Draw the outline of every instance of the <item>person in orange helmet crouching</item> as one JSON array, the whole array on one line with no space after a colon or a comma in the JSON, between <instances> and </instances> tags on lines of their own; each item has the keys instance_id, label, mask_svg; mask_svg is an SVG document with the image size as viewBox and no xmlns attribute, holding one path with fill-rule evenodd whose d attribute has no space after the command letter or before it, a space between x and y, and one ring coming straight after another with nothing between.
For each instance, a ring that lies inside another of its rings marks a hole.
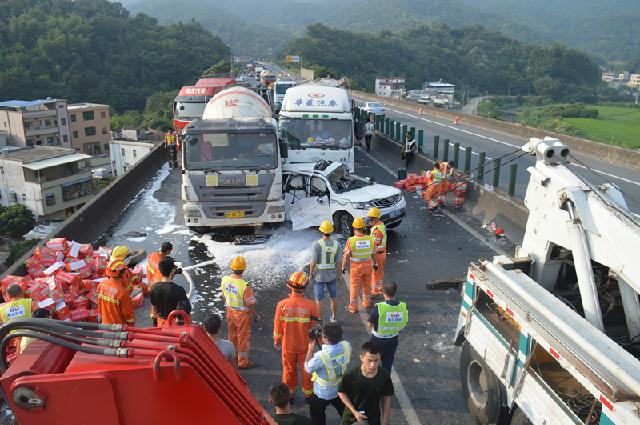
<instances>
[{"instance_id":1,"label":"person in orange helmet crouching","mask_svg":"<svg viewBox=\"0 0 640 425\"><path fill-rule=\"evenodd\" d=\"M288 286L291 290L289 296L278 303L274 317L274 347L282 352L283 383L287 384L293 394L297 385L297 370L299 366L302 380L302 391L306 400L310 400L313 393L313 386L310 374L305 371L304 366L305 359L310 339L309 331L318 321L318 309L315 302L304 297L303 292L307 285L307 275L303 272L295 272L288 278Z\"/></svg>"},{"instance_id":2,"label":"person in orange helmet crouching","mask_svg":"<svg viewBox=\"0 0 640 425\"><path fill-rule=\"evenodd\" d=\"M99 283L97 290L98 294L98 307L102 320L102 324L116 324L129 325L133 326L135 322L134 310L129 293L124 286L125 275L127 267L123 260L116 260L110 262L105 271L107 279Z\"/></svg>"},{"instance_id":3,"label":"person in orange helmet crouching","mask_svg":"<svg viewBox=\"0 0 640 425\"><path fill-rule=\"evenodd\" d=\"M228 339L235 345L237 352L237 360L238 368L243 369L247 369L255 366L255 362L249 360L250 343L251 333L251 317L257 322L259 319L256 309L256 300L252 289L243 277L246 267L246 260L241 256L237 256L229 263L233 274L223 277L221 284L221 290L225 299L227 316L227 323Z\"/></svg>"}]
</instances>

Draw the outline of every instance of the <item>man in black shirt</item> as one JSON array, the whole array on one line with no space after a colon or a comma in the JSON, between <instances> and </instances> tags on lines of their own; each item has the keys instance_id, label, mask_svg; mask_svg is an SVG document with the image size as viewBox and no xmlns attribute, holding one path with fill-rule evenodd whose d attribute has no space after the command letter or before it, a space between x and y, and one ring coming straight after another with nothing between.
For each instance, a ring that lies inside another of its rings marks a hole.
<instances>
[{"instance_id":1,"label":"man in black shirt","mask_svg":"<svg viewBox=\"0 0 640 425\"><path fill-rule=\"evenodd\" d=\"M394 389L389 372L380 367L381 356L377 347L369 341L362 345L360 356L361 363L351 368L343 375L342 380L338 386L338 394L345 406L340 425L347 425L357 422L366 422L370 425L388 425L391 406L391 398L394 393ZM382 415L379 409L382 403Z\"/></svg>"},{"instance_id":2,"label":"man in black shirt","mask_svg":"<svg viewBox=\"0 0 640 425\"><path fill-rule=\"evenodd\" d=\"M274 418L278 425L313 425L310 419L304 416L291 413L291 393L287 384L282 383L271 387L269 394L269 402L274 405L276 414Z\"/></svg>"},{"instance_id":3,"label":"man in black shirt","mask_svg":"<svg viewBox=\"0 0 640 425\"><path fill-rule=\"evenodd\" d=\"M158 268L162 276L162 280L154 285L151 291L150 296L152 307L152 313L156 314L158 319L157 326L162 327L171 311L176 310L180 304L182 310L190 312L191 308L185 289L176 284L172 280L176 271L175 260L169 256L165 256L158 264Z\"/></svg>"}]
</instances>

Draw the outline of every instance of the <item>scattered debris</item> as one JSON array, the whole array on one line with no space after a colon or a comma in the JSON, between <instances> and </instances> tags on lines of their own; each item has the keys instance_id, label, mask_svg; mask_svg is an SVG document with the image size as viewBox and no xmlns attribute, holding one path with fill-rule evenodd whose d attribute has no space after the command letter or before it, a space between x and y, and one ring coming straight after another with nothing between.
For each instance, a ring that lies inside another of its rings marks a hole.
<instances>
[{"instance_id":1,"label":"scattered debris","mask_svg":"<svg viewBox=\"0 0 640 425\"><path fill-rule=\"evenodd\" d=\"M459 289L462 283L466 281L464 277L457 277L459 278L454 278L439 280L431 281L426 283L426 290L447 290L452 288Z\"/></svg>"}]
</instances>

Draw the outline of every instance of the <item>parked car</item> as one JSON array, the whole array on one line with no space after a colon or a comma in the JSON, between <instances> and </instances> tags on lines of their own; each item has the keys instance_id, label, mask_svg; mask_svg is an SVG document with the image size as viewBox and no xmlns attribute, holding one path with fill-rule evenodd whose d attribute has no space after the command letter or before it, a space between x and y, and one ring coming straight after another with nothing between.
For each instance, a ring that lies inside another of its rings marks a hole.
<instances>
[{"instance_id":1,"label":"parked car","mask_svg":"<svg viewBox=\"0 0 640 425\"><path fill-rule=\"evenodd\" d=\"M378 102L365 102L365 103L362 109L368 113L372 113L375 115L383 115L386 113L387 109L385 106Z\"/></svg>"},{"instance_id":2,"label":"parked car","mask_svg":"<svg viewBox=\"0 0 640 425\"><path fill-rule=\"evenodd\" d=\"M332 220L336 227L336 231L347 237L351 235L351 225L354 217L365 217L370 207L378 207L382 213L382 221L391 229L399 226L406 214L406 202L400 190L394 187L376 183L371 179L349 173L347 166L341 163L321 161L314 165L302 164L283 170L283 187L287 219L291 221L294 230L317 226L324 220Z\"/></svg>"}]
</instances>

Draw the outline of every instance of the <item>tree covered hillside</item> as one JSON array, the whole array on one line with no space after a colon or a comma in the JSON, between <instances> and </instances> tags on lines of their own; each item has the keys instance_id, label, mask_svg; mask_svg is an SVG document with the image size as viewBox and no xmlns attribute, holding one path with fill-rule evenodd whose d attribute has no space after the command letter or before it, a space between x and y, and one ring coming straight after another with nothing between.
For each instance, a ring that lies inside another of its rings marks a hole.
<instances>
[{"instance_id":1,"label":"tree covered hillside","mask_svg":"<svg viewBox=\"0 0 640 425\"><path fill-rule=\"evenodd\" d=\"M195 19L230 45L235 52L241 54L264 54L269 47L276 51L279 46L301 35L308 24L320 23L332 27L351 31L376 33L385 30L393 31L406 30L426 24L442 22L454 28L472 25L483 25L488 31L499 32L524 42L543 44L555 42L582 49L603 59L631 61L640 58L640 2L636 0L377 0L218 0L182 0L178 2L167 0L121 0L134 11L173 21Z\"/></svg>"},{"instance_id":2,"label":"tree covered hillside","mask_svg":"<svg viewBox=\"0 0 640 425\"><path fill-rule=\"evenodd\" d=\"M101 0L0 0L0 99L58 97L76 101L104 102L119 111L144 108L146 98L154 92L172 90L197 77L211 64L229 56L230 50L223 42L194 22L165 26L160 26L155 19L142 15L133 17L119 4Z\"/></svg>"},{"instance_id":3,"label":"tree covered hillside","mask_svg":"<svg viewBox=\"0 0 640 425\"><path fill-rule=\"evenodd\" d=\"M305 63L325 66L337 76L347 75L356 87L372 91L376 76L406 76L408 87L419 88L423 82L441 79L456 84L458 88L474 92L525 94L532 93L556 98L581 99L593 95L594 91L600 84L600 72L596 63L584 53L558 45L546 46L527 45L496 33L488 32L480 27L467 27L460 29L452 29L442 24L421 27L397 33L387 32L372 35L332 29L320 24L316 24L308 27L306 35L294 41L285 50L285 54L298 54L303 56Z\"/></svg>"}]
</instances>

